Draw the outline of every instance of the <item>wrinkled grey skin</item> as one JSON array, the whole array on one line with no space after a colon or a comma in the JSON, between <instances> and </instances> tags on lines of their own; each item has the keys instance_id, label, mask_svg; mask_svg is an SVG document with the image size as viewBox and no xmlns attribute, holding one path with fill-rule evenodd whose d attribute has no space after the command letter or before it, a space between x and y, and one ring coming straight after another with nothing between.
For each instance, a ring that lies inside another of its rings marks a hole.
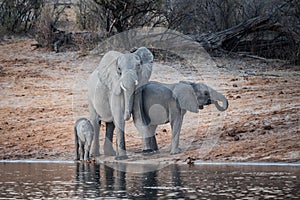
<instances>
[{"instance_id":1,"label":"wrinkled grey skin","mask_svg":"<svg viewBox=\"0 0 300 200\"><path fill-rule=\"evenodd\" d=\"M146 153L154 152L158 150L155 135L155 131L158 125L170 122L172 130L171 154L175 154L180 153L179 144L179 139L183 118L187 111L198 113L199 109L203 109L203 106L211 104L215 104L216 108L220 111L225 111L228 107L228 102L226 97L204 84L181 81L179 83L171 84L167 84L156 82L150 82L137 90L135 95L133 115L134 123L139 132L142 134L143 140L143 152ZM218 101L222 101L222 106L219 105Z\"/></svg>"},{"instance_id":2,"label":"wrinkled grey skin","mask_svg":"<svg viewBox=\"0 0 300 200\"><path fill-rule=\"evenodd\" d=\"M91 123L88 119L84 118L81 118L76 121L74 126L75 140L75 160L81 160L86 161L90 160L90 149L93 139L94 135L94 131L93 127ZM79 154L79 150L80 148L80 152Z\"/></svg>"},{"instance_id":3,"label":"wrinkled grey skin","mask_svg":"<svg viewBox=\"0 0 300 200\"><path fill-rule=\"evenodd\" d=\"M127 159L124 134L125 121L130 119L133 107L133 95L136 88L148 82L151 75L152 69L153 55L146 47L141 47L132 53L124 54L114 51L110 51L105 54L96 70L89 76L88 83L88 99L90 116L94 127L95 131L92 153L93 156L100 156L99 133L100 130L99 125L101 121L106 122L106 135L104 145L104 155L116 155L115 159ZM112 146L113 132L116 127L116 131L117 143L115 152Z\"/></svg>"}]
</instances>

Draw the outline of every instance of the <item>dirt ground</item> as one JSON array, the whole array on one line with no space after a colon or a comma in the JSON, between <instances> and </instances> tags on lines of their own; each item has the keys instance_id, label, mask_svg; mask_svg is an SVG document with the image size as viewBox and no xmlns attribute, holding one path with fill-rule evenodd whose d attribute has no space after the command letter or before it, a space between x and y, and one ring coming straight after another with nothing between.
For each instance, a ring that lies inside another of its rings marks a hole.
<instances>
[{"instance_id":1,"label":"dirt ground","mask_svg":"<svg viewBox=\"0 0 300 200\"><path fill-rule=\"evenodd\" d=\"M184 152L176 155L169 155L168 151L171 134L170 125L159 126L156 132L160 150L159 154L144 157L141 153L141 139L134 126L132 121L127 122L126 133L126 143L129 156L129 161L138 159L143 160L162 159L173 161L182 161L189 156L201 161L269 161L300 162L300 73L299 66L286 66L280 61L267 61L245 58L230 58L216 57L214 61L214 73L210 70L200 70L187 76L183 75L177 69L184 66L171 67L164 63L155 62L151 79L166 82L176 82L183 79L193 81L197 81L206 83L225 95L229 101L229 108L224 112L220 112L212 105L206 107L197 114L186 114L181 134L180 146ZM31 46L36 41L29 39L11 39L0 42L0 51L0 159L53 159L72 160L74 149L73 125L75 120L82 116L88 117L85 80L101 60L101 56L97 55L82 56L77 52L54 53L43 49L37 49ZM106 157L102 156L103 160L110 160L114 157ZM103 137L99 143L103 145Z\"/></svg>"}]
</instances>

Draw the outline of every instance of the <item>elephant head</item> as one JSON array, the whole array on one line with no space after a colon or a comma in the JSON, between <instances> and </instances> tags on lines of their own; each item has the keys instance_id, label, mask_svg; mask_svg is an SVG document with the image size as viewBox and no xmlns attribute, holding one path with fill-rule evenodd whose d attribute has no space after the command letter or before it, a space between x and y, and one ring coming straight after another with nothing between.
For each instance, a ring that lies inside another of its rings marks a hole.
<instances>
[{"instance_id":1,"label":"elephant head","mask_svg":"<svg viewBox=\"0 0 300 200\"><path fill-rule=\"evenodd\" d=\"M147 83L150 78L152 72L152 68L153 60L154 58L152 53L145 47L139 47L134 53L139 56L139 57L141 60L141 64L139 68L138 69L138 77L140 77L139 81L138 86L139 87Z\"/></svg>"},{"instance_id":2,"label":"elephant head","mask_svg":"<svg viewBox=\"0 0 300 200\"><path fill-rule=\"evenodd\" d=\"M123 94L124 104L124 120L129 120L132 112L133 106L133 95L136 88L148 82L152 71L153 55L146 47L141 47L134 52L126 54L122 54L116 58L115 63L116 74L118 81L114 84L113 88L114 94L118 96Z\"/></svg>"},{"instance_id":3,"label":"elephant head","mask_svg":"<svg viewBox=\"0 0 300 200\"><path fill-rule=\"evenodd\" d=\"M213 103L219 111L225 111L228 107L228 102L225 96L219 93L206 85L199 83L195 83L183 81L179 81L181 82L177 83L173 91L173 95L175 99L176 98L179 105L182 109L188 110L188 111L197 113L199 109L203 109L203 105L208 105ZM217 102L221 101L222 102L222 106Z\"/></svg>"}]
</instances>

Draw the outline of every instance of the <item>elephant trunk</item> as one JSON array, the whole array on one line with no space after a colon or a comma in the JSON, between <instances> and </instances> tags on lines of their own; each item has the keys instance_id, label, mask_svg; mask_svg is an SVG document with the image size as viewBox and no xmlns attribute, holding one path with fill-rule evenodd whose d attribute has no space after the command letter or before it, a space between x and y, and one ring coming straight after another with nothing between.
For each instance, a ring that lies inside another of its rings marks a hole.
<instances>
[{"instance_id":1,"label":"elephant trunk","mask_svg":"<svg viewBox=\"0 0 300 200\"><path fill-rule=\"evenodd\" d=\"M219 111L225 111L228 107L228 101L225 96L219 93L214 90L211 90L210 93L211 101L216 107ZM217 102L220 101L222 102L222 106L219 106L221 105Z\"/></svg>"},{"instance_id":2,"label":"elephant trunk","mask_svg":"<svg viewBox=\"0 0 300 200\"><path fill-rule=\"evenodd\" d=\"M124 118L125 121L129 120L132 112L133 104L133 93L132 93L128 91L124 91L125 95L125 103Z\"/></svg>"},{"instance_id":3,"label":"elephant trunk","mask_svg":"<svg viewBox=\"0 0 300 200\"><path fill-rule=\"evenodd\" d=\"M137 84L138 86L138 79L136 73L135 73L132 71L128 71L128 72L124 74L123 78L121 80L120 85L123 91L124 97L124 119L125 121L129 120L132 112L133 106L133 97L136 86Z\"/></svg>"}]
</instances>

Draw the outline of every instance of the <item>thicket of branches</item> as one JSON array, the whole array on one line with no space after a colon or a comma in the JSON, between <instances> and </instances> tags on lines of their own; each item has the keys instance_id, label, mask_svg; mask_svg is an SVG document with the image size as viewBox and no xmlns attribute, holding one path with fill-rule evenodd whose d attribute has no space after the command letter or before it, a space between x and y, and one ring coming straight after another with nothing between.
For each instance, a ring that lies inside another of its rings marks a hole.
<instances>
[{"instance_id":1,"label":"thicket of branches","mask_svg":"<svg viewBox=\"0 0 300 200\"><path fill-rule=\"evenodd\" d=\"M16 33L23 32L34 31L39 40L44 40L44 44L53 46L54 43L63 43L62 41L58 42L55 39L64 40L65 38L64 26L59 26L60 16L66 6L70 6L77 11L76 22L78 26L78 30L83 30L87 32L97 33L105 37L134 28L146 26L150 27L163 26L192 36L197 41L203 44L208 48L212 49L216 48L230 52L248 52L256 55L273 58L288 59L296 61L300 54L299 44L300 26L300 1L296 0L270 0L266 1L256 0L140 0L61 0L50 1L42 0L0 0L0 32L11 32ZM62 30L57 33L63 35L58 38L56 34L57 30ZM275 48L278 53L273 53Z\"/></svg>"},{"instance_id":2,"label":"thicket of branches","mask_svg":"<svg viewBox=\"0 0 300 200\"><path fill-rule=\"evenodd\" d=\"M38 18L40 15L42 6L43 7L44 3L43 1L37 0L0 0L0 32L5 33L18 33L31 31L33 27L35 22Z\"/></svg>"},{"instance_id":3,"label":"thicket of branches","mask_svg":"<svg viewBox=\"0 0 300 200\"><path fill-rule=\"evenodd\" d=\"M130 29L145 26L163 26L190 35L210 50L218 49L227 52L241 52L269 58L275 58L291 60L296 63L299 63L300 51L300 1L296 0L271 0L267 1L255 0L161 0L157 1L153 0L143 0L145 1L131 0L126 1L120 0L111 1L105 0L80 0L78 6L80 8L84 7L86 15L78 15L85 18L80 22L86 22L82 27L89 29L104 31L107 36ZM101 23L91 23L94 19ZM89 28L88 24L98 25Z\"/></svg>"},{"instance_id":4,"label":"thicket of branches","mask_svg":"<svg viewBox=\"0 0 300 200\"><path fill-rule=\"evenodd\" d=\"M134 28L146 26L156 26L157 24L161 24L164 20L161 15L160 11L162 7L162 0L145 0L141 1L137 0L126 0L128 1L118 0L111 1L105 0L78 0L79 16L78 18L82 28L100 29L105 32L109 35L113 34L117 32L122 32ZM91 27L88 25L92 25Z\"/></svg>"},{"instance_id":5,"label":"thicket of branches","mask_svg":"<svg viewBox=\"0 0 300 200\"><path fill-rule=\"evenodd\" d=\"M109 32L121 32L125 30L142 26L165 26L171 29L179 31L187 34L191 34L207 32L215 32L227 29L252 18L259 16L272 15L273 20L289 26L293 29L300 31L299 23L300 19L300 2L296 0L270 0L266 1L256 0L143 0L145 1L131 0L126 1L122 0L107 1L109 0L78 0L78 6L82 11L79 17L84 28L97 28ZM93 20L98 21L97 27L89 27L88 23Z\"/></svg>"}]
</instances>

